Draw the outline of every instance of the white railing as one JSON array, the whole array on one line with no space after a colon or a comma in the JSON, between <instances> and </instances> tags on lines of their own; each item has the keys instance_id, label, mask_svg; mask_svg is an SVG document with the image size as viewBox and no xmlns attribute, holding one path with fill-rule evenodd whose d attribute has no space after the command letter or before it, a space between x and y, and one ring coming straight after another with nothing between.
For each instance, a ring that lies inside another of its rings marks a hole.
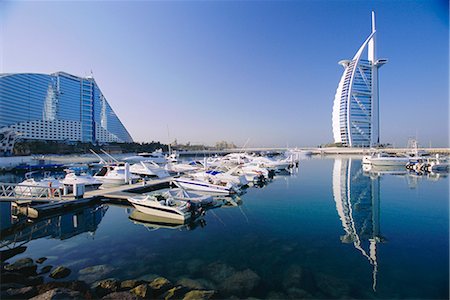
<instances>
[{"instance_id":1,"label":"white railing","mask_svg":"<svg viewBox=\"0 0 450 300\"><path fill-rule=\"evenodd\" d=\"M13 199L18 200L62 200L62 189L54 187L49 186L49 187L30 185L20 184L4 183L0 183L0 199L5 199L9 200Z\"/></svg>"}]
</instances>

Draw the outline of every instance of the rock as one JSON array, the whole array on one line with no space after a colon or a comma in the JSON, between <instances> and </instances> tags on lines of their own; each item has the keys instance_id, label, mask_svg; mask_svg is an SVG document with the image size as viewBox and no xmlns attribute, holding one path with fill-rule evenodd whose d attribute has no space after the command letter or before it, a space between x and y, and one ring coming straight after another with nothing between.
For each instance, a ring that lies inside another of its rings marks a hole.
<instances>
[{"instance_id":1,"label":"rock","mask_svg":"<svg viewBox=\"0 0 450 300\"><path fill-rule=\"evenodd\" d=\"M102 298L102 299L109 300L134 300L143 299L135 295L128 291L123 291L121 292L114 292L109 294Z\"/></svg>"},{"instance_id":2,"label":"rock","mask_svg":"<svg viewBox=\"0 0 450 300\"><path fill-rule=\"evenodd\" d=\"M144 283L144 284L139 285L136 287L130 290L131 293L139 297L144 298L153 298L153 290L151 289L149 285Z\"/></svg>"},{"instance_id":3,"label":"rock","mask_svg":"<svg viewBox=\"0 0 450 300\"><path fill-rule=\"evenodd\" d=\"M169 280L163 277L159 277L155 279L149 284L149 285L154 292L155 295L159 295L163 293L169 289L173 287L173 286Z\"/></svg>"},{"instance_id":4,"label":"rock","mask_svg":"<svg viewBox=\"0 0 450 300\"><path fill-rule=\"evenodd\" d=\"M25 287L25 285L24 284L16 283L1 283L0 285L0 289L1 291L5 291L9 289L17 289Z\"/></svg>"},{"instance_id":5,"label":"rock","mask_svg":"<svg viewBox=\"0 0 450 300\"><path fill-rule=\"evenodd\" d=\"M192 290L201 290L206 289L204 285L198 281L187 278L182 278L177 281L177 285L180 285L188 288Z\"/></svg>"},{"instance_id":6,"label":"rock","mask_svg":"<svg viewBox=\"0 0 450 300\"><path fill-rule=\"evenodd\" d=\"M247 270L237 272L231 276L225 279L219 286L219 290L224 292L228 294L233 294L239 296L248 296L252 290L256 288L260 281L260 277L256 273L249 269L245 269Z\"/></svg>"},{"instance_id":7,"label":"rock","mask_svg":"<svg viewBox=\"0 0 450 300\"><path fill-rule=\"evenodd\" d=\"M214 296L215 292L216 291L209 291L201 290L203 291L198 290L194 290L185 294L185 295L183 298L183 300L203 300L210 299Z\"/></svg>"},{"instance_id":8,"label":"rock","mask_svg":"<svg viewBox=\"0 0 450 300\"><path fill-rule=\"evenodd\" d=\"M93 288L98 297L102 297L110 293L118 291L119 287L120 287L120 283L118 280L114 279L105 279L100 281L93 284Z\"/></svg>"},{"instance_id":9,"label":"rock","mask_svg":"<svg viewBox=\"0 0 450 300\"><path fill-rule=\"evenodd\" d=\"M28 277L23 275L24 274L13 272L2 272L1 276L1 280L2 284L7 283L14 283L23 284L26 286L31 286L38 285L43 283L43 277L39 276L32 276Z\"/></svg>"},{"instance_id":10,"label":"rock","mask_svg":"<svg viewBox=\"0 0 450 300\"><path fill-rule=\"evenodd\" d=\"M141 276L137 278L134 279L140 281L145 281L150 283L151 282L155 279L159 277L160 277L160 275L154 274L148 274Z\"/></svg>"},{"instance_id":11,"label":"rock","mask_svg":"<svg viewBox=\"0 0 450 300\"><path fill-rule=\"evenodd\" d=\"M66 277L70 275L71 271L71 270L63 266L58 266L49 274L49 278L50 277L54 279L61 279Z\"/></svg>"},{"instance_id":12,"label":"rock","mask_svg":"<svg viewBox=\"0 0 450 300\"><path fill-rule=\"evenodd\" d=\"M190 276L194 276L198 274L201 270L204 264L205 263L201 260L196 258L194 259L190 259L186 264L186 269Z\"/></svg>"},{"instance_id":13,"label":"rock","mask_svg":"<svg viewBox=\"0 0 450 300\"><path fill-rule=\"evenodd\" d=\"M317 287L322 293L328 297L333 298L349 298L350 294L350 288L349 284L345 281L332 276L327 275L323 274L317 274Z\"/></svg>"},{"instance_id":14,"label":"rock","mask_svg":"<svg viewBox=\"0 0 450 300\"><path fill-rule=\"evenodd\" d=\"M294 288L290 288L287 290L288 298L293 299L308 299L317 298L315 297L314 297L309 293L306 291L305 290L293 287Z\"/></svg>"},{"instance_id":15,"label":"rock","mask_svg":"<svg viewBox=\"0 0 450 300\"><path fill-rule=\"evenodd\" d=\"M51 290L59 288L63 288L71 290L80 292L83 296L83 298L92 298L92 297L89 286L86 283L82 281L52 281L40 285L36 288L38 288L38 294L42 294L50 290Z\"/></svg>"},{"instance_id":16,"label":"rock","mask_svg":"<svg viewBox=\"0 0 450 300\"><path fill-rule=\"evenodd\" d=\"M36 266L31 258L24 258L18 260L12 264L11 264L4 266L5 271L17 272L22 274L28 276L36 275L37 264Z\"/></svg>"},{"instance_id":17,"label":"rock","mask_svg":"<svg viewBox=\"0 0 450 300\"><path fill-rule=\"evenodd\" d=\"M46 266L44 266L41 270L39 274L45 274L49 272L50 272L53 267L54 266L48 265Z\"/></svg>"},{"instance_id":18,"label":"rock","mask_svg":"<svg viewBox=\"0 0 450 300\"><path fill-rule=\"evenodd\" d=\"M106 277L113 271L114 271L114 268L108 265L104 264L100 265L97 265L88 267L80 270L79 273L80 274L79 279L87 282L90 283L97 281Z\"/></svg>"},{"instance_id":19,"label":"rock","mask_svg":"<svg viewBox=\"0 0 450 300\"><path fill-rule=\"evenodd\" d=\"M304 268L298 265L293 265L286 271L282 285L287 290L290 288L296 288L301 289L313 294L317 291L317 286L316 282L315 277L311 270L307 268Z\"/></svg>"},{"instance_id":20,"label":"rock","mask_svg":"<svg viewBox=\"0 0 450 300\"><path fill-rule=\"evenodd\" d=\"M36 263L41 264L46 260L48 259L45 257L40 257L42 258L38 258L36 261Z\"/></svg>"},{"instance_id":21,"label":"rock","mask_svg":"<svg viewBox=\"0 0 450 300\"><path fill-rule=\"evenodd\" d=\"M181 299L183 295L185 295L189 290L185 287L179 286L177 286L170 289L161 297L165 300L177 299Z\"/></svg>"},{"instance_id":22,"label":"rock","mask_svg":"<svg viewBox=\"0 0 450 300\"><path fill-rule=\"evenodd\" d=\"M79 299L83 298L80 292L64 288L55 288L44 293L36 296L32 298L29 299L32 300L49 300L64 299L66 300Z\"/></svg>"},{"instance_id":23,"label":"rock","mask_svg":"<svg viewBox=\"0 0 450 300\"><path fill-rule=\"evenodd\" d=\"M141 281L142 280L125 280L120 283L120 289L123 290L128 290L134 288L139 285L145 282Z\"/></svg>"},{"instance_id":24,"label":"rock","mask_svg":"<svg viewBox=\"0 0 450 300\"><path fill-rule=\"evenodd\" d=\"M225 278L229 277L235 273L235 269L223 263L219 262L215 262L210 264L204 269L205 277L210 279L218 283L222 282Z\"/></svg>"},{"instance_id":25,"label":"rock","mask_svg":"<svg viewBox=\"0 0 450 300\"><path fill-rule=\"evenodd\" d=\"M268 293L266 299L278 299L283 300L288 298L284 293L276 291L272 291Z\"/></svg>"},{"instance_id":26,"label":"rock","mask_svg":"<svg viewBox=\"0 0 450 300\"><path fill-rule=\"evenodd\" d=\"M6 291L6 299L27 299L35 296L39 293L38 292L37 288L33 286L27 286L29 287L17 288L15 289L11 288Z\"/></svg>"}]
</instances>

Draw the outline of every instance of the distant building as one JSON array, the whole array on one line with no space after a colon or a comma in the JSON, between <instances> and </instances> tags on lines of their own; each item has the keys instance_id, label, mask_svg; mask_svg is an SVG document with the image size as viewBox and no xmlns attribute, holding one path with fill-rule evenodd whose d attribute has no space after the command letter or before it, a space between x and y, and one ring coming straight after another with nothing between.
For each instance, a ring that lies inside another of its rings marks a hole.
<instances>
[{"instance_id":1,"label":"distant building","mask_svg":"<svg viewBox=\"0 0 450 300\"><path fill-rule=\"evenodd\" d=\"M343 60L339 62L344 68L344 72L339 83L335 96L333 108L332 119L334 142L351 147L364 147L375 146L380 143L379 134L379 108L378 85L378 68L388 61L384 59L376 59L375 38L376 38L375 19L375 15L372 11L372 32L355 55L352 60ZM364 59L361 55L367 50L368 58Z\"/></svg>"},{"instance_id":2,"label":"distant building","mask_svg":"<svg viewBox=\"0 0 450 300\"><path fill-rule=\"evenodd\" d=\"M133 142L132 138L115 113L102 93L94 79L90 77L83 78L62 72L58 72L50 75L30 73L8 74L0 74L0 129L15 131L21 139L63 141L77 141L97 143L122 142Z\"/></svg>"}]
</instances>

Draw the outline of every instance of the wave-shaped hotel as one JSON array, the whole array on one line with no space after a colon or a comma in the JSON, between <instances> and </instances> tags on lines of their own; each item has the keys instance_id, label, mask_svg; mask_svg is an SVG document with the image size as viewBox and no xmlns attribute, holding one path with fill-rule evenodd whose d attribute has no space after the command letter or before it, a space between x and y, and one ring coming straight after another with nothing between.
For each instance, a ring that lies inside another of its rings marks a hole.
<instances>
[{"instance_id":1,"label":"wave-shaped hotel","mask_svg":"<svg viewBox=\"0 0 450 300\"><path fill-rule=\"evenodd\" d=\"M80 77L61 72L51 74L22 73L14 74L0 74L0 131L16 132L21 139L67 141L77 141L97 143L122 142L133 142L132 138L105 98L93 77Z\"/></svg>"},{"instance_id":2,"label":"wave-shaped hotel","mask_svg":"<svg viewBox=\"0 0 450 300\"><path fill-rule=\"evenodd\" d=\"M378 84L378 69L388 61L385 59L376 59L376 38L375 15L372 11L372 32L361 46L355 55L352 60L343 60L338 63L344 67L344 71L339 83L334 100L332 119L334 142L350 147L371 147L380 144L379 131L379 107ZM364 52L367 52L367 59L363 58Z\"/></svg>"}]
</instances>

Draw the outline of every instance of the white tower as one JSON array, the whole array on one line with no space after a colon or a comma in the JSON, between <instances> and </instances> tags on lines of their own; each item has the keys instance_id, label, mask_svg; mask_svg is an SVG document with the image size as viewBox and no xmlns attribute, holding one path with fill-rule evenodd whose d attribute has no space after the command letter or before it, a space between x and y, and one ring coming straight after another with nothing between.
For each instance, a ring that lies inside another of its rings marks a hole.
<instances>
[{"instance_id":1,"label":"white tower","mask_svg":"<svg viewBox=\"0 0 450 300\"><path fill-rule=\"evenodd\" d=\"M336 91L333 107L333 115L332 119L333 127L333 134L335 143L341 143L345 146L361 146L365 147L370 146L375 146L380 143L379 132L379 113L378 80L378 68L387 62L387 59L376 59L376 37L375 14L376 13L372 12L372 29L371 33L355 55L352 60L344 60L339 62L345 69ZM362 54L367 49L367 60L362 58Z\"/></svg>"}]
</instances>

